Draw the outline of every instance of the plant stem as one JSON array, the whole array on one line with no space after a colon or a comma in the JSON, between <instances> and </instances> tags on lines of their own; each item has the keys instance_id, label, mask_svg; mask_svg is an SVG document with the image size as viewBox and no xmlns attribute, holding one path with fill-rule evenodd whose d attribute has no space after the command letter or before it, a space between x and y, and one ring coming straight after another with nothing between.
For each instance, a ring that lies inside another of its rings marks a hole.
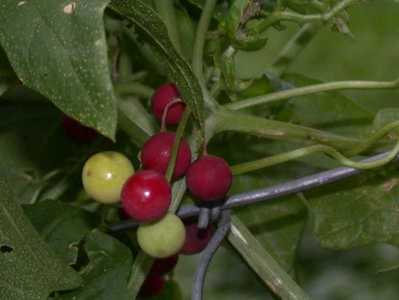
<instances>
[{"instance_id":1,"label":"plant stem","mask_svg":"<svg viewBox=\"0 0 399 300\"><path fill-rule=\"evenodd\" d=\"M228 240L241 255L248 264L268 287L283 300L310 300L309 296L305 293L287 273L261 245L258 241L241 221L238 217L232 216L231 230L228 236Z\"/></svg>"},{"instance_id":2,"label":"plant stem","mask_svg":"<svg viewBox=\"0 0 399 300\"><path fill-rule=\"evenodd\" d=\"M161 17L167 28L167 29L170 39L178 52L181 54L181 46L176 19L175 9L174 4L174 0L155 0L154 3L157 11Z\"/></svg>"},{"instance_id":3,"label":"plant stem","mask_svg":"<svg viewBox=\"0 0 399 300\"><path fill-rule=\"evenodd\" d=\"M217 0L207 0L203 9L200 20L198 25L194 44L192 64L193 70L196 75L201 82L205 84L204 80L203 69L203 59L206 36L215 6L216 6Z\"/></svg>"},{"instance_id":4,"label":"plant stem","mask_svg":"<svg viewBox=\"0 0 399 300\"><path fill-rule=\"evenodd\" d=\"M392 81L341 81L317 84L303 87L295 88L252 98L246 99L225 105L224 107L232 110L236 110L254 106L262 104L266 104L288 99L290 98L313 94L330 91L342 90L365 89L390 89L399 88L399 79Z\"/></svg>"},{"instance_id":5,"label":"plant stem","mask_svg":"<svg viewBox=\"0 0 399 300\"><path fill-rule=\"evenodd\" d=\"M137 81L133 81L131 82L124 82L116 83L114 87L115 91L120 95L133 95L145 98L149 98L153 95L154 91L152 88L140 83L136 82Z\"/></svg>"},{"instance_id":6,"label":"plant stem","mask_svg":"<svg viewBox=\"0 0 399 300\"><path fill-rule=\"evenodd\" d=\"M184 134L184 131L191 113L191 112L187 106L180 122L176 132L174 144L173 144L171 156L169 161L167 170L165 175L166 179L170 182L172 180L173 172L175 167L178 151L180 144L180 142Z\"/></svg>"},{"instance_id":7,"label":"plant stem","mask_svg":"<svg viewBox=\"0 0 399 300\"><path fill-rule=\"evenodd\" d=\"M129 292L129 296L131 296L135 299L136 296L141 287L141 286L145 279L146 275L149 271L152 265L153 261L153 260L150 256L146 255L143 251L139 251L134 261L133 265L132 270L129 277L127 288Z\"/></svg>"}]
</instances>

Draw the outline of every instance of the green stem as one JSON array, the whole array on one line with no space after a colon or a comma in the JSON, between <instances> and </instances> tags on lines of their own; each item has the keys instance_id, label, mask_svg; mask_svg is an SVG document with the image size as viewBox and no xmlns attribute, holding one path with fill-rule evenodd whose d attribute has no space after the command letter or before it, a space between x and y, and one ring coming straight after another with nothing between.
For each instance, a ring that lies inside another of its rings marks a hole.
<instances>
[{"instance_id":1,"label":"green stem","mask_svg":"<svg viewBox=\"0 0 399 300\"><path fill-rule=\"evenodd\" d=\"M167 170L165 175L166 179L170 182L172 180L173 172L174 170L177 157L178 150L180 145L180 142L184 134L184 131L191 113L191 112L187 107L178 126L176 133L176 135L174 143L172 149L171 157L169 161Z\"/></svg>"},{"instance_id":2,"label":"green stem","mask_svg":"<svg viewBox=\"0 0 399 300\"><path fill-rule=\"evenodd\" d=\"M181 53L181 44L176 21L176 17L174 4L174 0L155 0L154 3L156 10L161 17L167 28L170 39L178 52Z\"/></svg>"},{"instance_id":3,"label":"green stem","mask_svg":"<svg viewBox=\"0 0 399 300\"><path fill-rule=\"evenodd\" d=\"M342 90L365 89L393 89L399 87L399 80L395 80L393 81L341 81L318 84L303 87L295 88L252 98L246 99L225 105L225 107L229 109L236 110L254 106L262 104L266 104L288 99L290 98L313 94L330 91Z\"/></svg>"},{"instance_id":4,"label":"green stem","mask_svg":"<svg viewBox=\"0 0 399 300\"><path fill-rule=\"evenodd\" d=\"M153 258L152 258L141 251L137 254L137 255L133 264L132 270L129 278L127 287L129 292L128 295L132 297L134 300L151 267L153 262Z\"/></svg>"},{"instance_id":5,"label":"green stem","mask_svg":"<svg viewBox=\"0 0 399 300\"><path fill-rule=\"evenodd\" d=\"M152 88L140 83L133 81L131 82L126 82L116 83L114 87L115 90L117 94L122 95L133 95L145 98L149 98L153 95L154 91Z\"/></svg>"},{"instance_id":6,"label":"green stem","mask_svg":"<svg viewBox=\"0 0 399 300\"><path fill-rule=\"evenodd\" d=\"M262 246L258 241L241 221L238 217L232 216L231 230L228 236L228 240L265 284L277 295L284 300L310 300L309 296L303 291L289 275L276 261Z\"/></svg>"},{"instance_id":7,"label":"green stem","mask_svg":"<svg viewBox=\"0 0 399 300\"><path fill-rule=\"evenodd\" d=\"M205 45L206 35L208 31L209 25L211 21L213 12L217 2L217 0L207 0L203 9L200 20L198 25L194 44L192 64L193 70L196 75L200 81L204 84L203 65L204 47Z\"/></svg>"}]
</instances>

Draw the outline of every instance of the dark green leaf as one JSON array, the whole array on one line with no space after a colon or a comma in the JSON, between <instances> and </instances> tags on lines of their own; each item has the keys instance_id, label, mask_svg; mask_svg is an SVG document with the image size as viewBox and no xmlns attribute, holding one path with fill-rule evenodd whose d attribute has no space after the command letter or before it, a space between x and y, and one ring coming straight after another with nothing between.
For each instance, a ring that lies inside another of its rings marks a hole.
<instances>
[{"instance_id":1,"label":"dark green leaf","mask_svg":"<svg viewBox=\"0 0 399 300\"><path fill-rule=\"evenodd\" d=\"M32 225L24 215L22 210L17 204L17 200L14 192L12 189L12 181L9 176L1 172L0 185L1 194L0 203L0 275L2 283L0 289L0 298L10 300L36 300L46 299L52 291L72 289L78 287L81 283L79 276L73 270L62 263L51 251L41 238Z\"/></svg>"},{"instance_id":2,"label":"dark green leaf","mask_svg":"<svg viewBox=\"0 0 399 300\"><path fill-rule=\"evenodd\" d=\"M127 282L132 261L132 255L130 250L120 242L112 237L97 230L93 230L87 237L84 243L84 249L89 260L88 264L81 269L80 273L84 280L84 286L77 290L64 294L60 299L73 300L77 299L82 300L108 300L112 299L123 300L129 300L133 298L128 293L127 286Z\"/></svg>"},{"instance_id":3,"label":"dark green leaf","mask_svg":"<svg viewBox=\"0 0 399 300\"><path fill-rule=\"evenodd\" d=\"M152 43L153 48L157 51L158 55L163 58L164 65L168 66L170 78L177 84L179 88L184 100L191 109L191 110L202 128L204 123L203 108L204 102L200 86L198 81L187 62L182 58L174 48L168 37L167 29L160 18L151 7L141 0L113 0L110 5L111 8L120 14L128 18L144 32Z\"/></svg>"},{"instance_id":4,"label":"dark green leaf","mask_svg":"<svg viewBox=\"0 0 399 300\"><path fill-rule=\"evenodd\" d=\"M45 0L41 1L22 1L4 0L0 6L0 43L4 48L13 67L21 81L27 86L39 92L47 97L63 111L79 120L85 125L95 128L104 135L112 139L115 133L117 118L116 103L109 74L104 29L102 17L108 0L90 1Z\"/></svg>"},{"instance_id":5,"label":"dark green leaf","mask_svg":"<svg viewBox=\"0 0 399 300\"><path fill-rule=\"evenodd\" d=\"M25 213L46 242L49 244L53 251L69 265L75 264L78 256L78 245L81 239L92 229L99 223L95 216L81 209L59 201L54 200L50 200L31 205L25 205L24 208Z\"/></svg>"}]
</instances>

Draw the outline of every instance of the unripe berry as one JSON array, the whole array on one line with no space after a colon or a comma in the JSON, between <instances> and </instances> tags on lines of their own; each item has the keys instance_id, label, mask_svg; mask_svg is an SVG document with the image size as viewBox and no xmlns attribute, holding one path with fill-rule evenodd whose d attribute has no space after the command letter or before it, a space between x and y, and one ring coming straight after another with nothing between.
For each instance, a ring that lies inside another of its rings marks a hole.
<instances>
[{"instance_id":1,"label":"unripe berry","mask_svg":"<svg viewBox=\"0 0 399 300\"><path fill-rule=\"evenodd\" d=\"M91 142L98 136L97 132L93 129L85 126L80 123L74 119L71 118L67 116L64 116L62 120L62 126L64 130L65 134L75 141L78 142L83 143L87 143Z\"/></svg>"},{"instance_id":2,"label":"unripe berry","mask_svg":"<svg viewBox=\"0 0 399 300\"><path fill-rule=\"evenodd\" d=\"M168 104L180 98L180 94L176 86L172 83L168 83L161 86L157 89L152 97L151 102L151 108L154 115L159 121L162 121L162 117L165 109ZM171 125L175 125L179 123L182 117L182 115L185 109L185 105L184 102L179 102L170 105L165 119L166 124Z\"/></svg>"},{"instance_id":3,"label":"unripe berry","mask_svg":"<svg viewBox=\"0 0 399 300\"><path fill-rule=\"evenodd\" d=\"M148 298L153 297L159 295L162 291L165 285L165 280L162 276L158 275L149 275L145 280L139 291L140 296L144 298Z\"/></svg>"},{"instance_id":4,"label":"unripe berry","mask_svg":"<svg viewBox=\"0 0 399 300\"><path fill-rule=\"evenodd\" d=\"M153 264L150 271L150 274L157 275L164 275L170 272L174 269L177 264L178 260L178 255L174 255L169 257L158 259L156 259Z\"/></svg>"},{"instance_id":5,"label":"unripe berry","mask_svg":"<svg viewBox=\"0 0 399 300\"><path fill-rule=\"evenodd\" d=\"M171 200L171 189L169 184L163 176L157 172L150 170L145 170L143 171L139 171L128 179L123 187L121 195L122 202L122 206L127 215L140 222L148 222L156 220L164 216L168 210Z\"/></svg>"},{"instance_id":6,"label":"unripe berry","mask_svg":"<svg viewBox=\"0 0 399 300\"><path fill-rule=\"evenodd\" d=\"M111 151L104 151L96 154L90 157L86 162L83 168L82 175L82 180L84 188L88 195L98 202L105 203L115 203L119 201L122 188L125 182L134 172L133 164L123 155L117 152Z\"/></svg>"},{"instance_id":7,"label":"unripe berry","mask_svg":"<svg viewBox=\"0 0 399 300\"><path fill-rule=\"evenodd\" d=\"M190 255L198 253L205 249L209 242L212 237L214 231L212 226L209 226L205 229L199 229L196 223L191 223L189 224L185 224L186 234L186 239L181 251L182 254Z\"/></svg>"},{"instance_id":8,"label":"unripe berry","mask_svg":"<svg viewBox=\"0 0 399 300\"><path fill-rule=\"evenodd\" d=\"M137 235L138 243L142 250L149 255L155 258L165 258L174 255L180 251L185 241L185 227L181 220L175 215L169 213L162 219L153 223L140 225L137 231Z\"/></svg>"},{"instance_id":9,"label":"unripe berry","mask_svg":"<svg viewBox=\"0 0 399 300\"><path fill-rule=\"evenodd\" d=\"M186 180L187 186L193 196L203 201L211 201L220 200L224 198L229 190L232 182L232 172L225 160L219 157L210 155L204 155L194 162L188 169L186 175Z\"/></svg>"},{"instance_id":10,"label":"unripe berry","mask_svg":"<svg viewBox=\"0 0 399 300\"><path fill-rule=\"evenodd\" d=\"M169 132L162 132L152 136L144 145L141 151L141 161L144 169L148 169L157 171L162 174L165 174L170 160L174 143L176 137L175 133ZM175 166L173 174L173 178L176 179L184 175L191 162L191 150L185 139L181 139L178 153L177 154Z\"/></svg>"}]
</instances>

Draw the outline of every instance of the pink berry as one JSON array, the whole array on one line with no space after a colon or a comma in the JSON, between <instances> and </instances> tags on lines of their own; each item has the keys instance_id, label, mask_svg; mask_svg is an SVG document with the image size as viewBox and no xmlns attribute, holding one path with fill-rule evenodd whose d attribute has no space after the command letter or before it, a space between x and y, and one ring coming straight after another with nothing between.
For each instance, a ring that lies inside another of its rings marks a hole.
<instances>
[{"instance_id":1,"label":"pink berry","mask_svg":"<svg viewBox=\"0 0 399 300\"><path fill-rule=\"evenodd\" d=\"M164 275L170 272L174 269L177 264L178 260L178 255L174 255L166 258L157 259L155 260L150 271L150 274L155 275Z\"/></svg>"},{"instance_id":2,"label":"pink berry","mask_svg":"<svg viewBox=\"0 0 399 300\"><path fill-rule=\"evenodd\" d=\"M165 285L165 280L162 276L156 275L149 275L145 280L139 291L140 296L144 298L148 298L156 296L160 294L163 289Z\"/></svg>"},{"instance_id":3,"label":"pink berry","mask_svg":"<svg viewBox=\"0 0 399 300\"><path fill-rule=\"evenodd\" d=\"M204 155L193 163L188 169L186 175L186 180L187 186L193 196L203 201L211 201L220 200L224 198L229 190L232 182L232 172L225 160L219 157L208 155Z\"/></svg>"},{"instance_id":4,"label":"pink berry","mask_svg":"<svg viewBox=\"0 0 399 300\"><path fill-rule=\"evenodd\" d=\"M153 113L158 120L162 121L163 112L167 105L173 101L178 99L181 97L179 92L176 86L172 83L168 83L161 86L156 90L152 97L151 102L151 108ZM166 116L165 121L167 125L175 125L179 123L181 119L183 113L185 109L185 105L184 102L179 102L173 104L168 107L168 111Z\"/></svg>"},{"instance_id":5,"label":"pink berry","mask_svg":"<svg viewBox=\"0 0 399 300\"><path fill-rule=\"evenodd\" d=\"M205 249L209 242L212 236L214 231L212 226L208 226L208 228L204 229L199 229L196 223L191 223L189 224L185 224L186 232L186 240L184 245L181 251L182 254L190 255L198 253Z\"/></svg>"},{"instance_id":6,"label":"pink berry","mask_svg":"<svg viewBox=\"0 0 399 300\"><path fill-rule=\"evenodd\" d=\"M162 132L152 136L144 145L141 151L141 161L144 169L148 169L157 171L162 174L165 174L167 169L172 152L173 145L175 140L175 133L169 132ZM181 140L173 174L173 178L176 179L184 175L191 162L191 150L186 140L182 139Z\"/></svg>"},{"instance_id":7,"label":"pink berry","mask_svg":"<svg viewBox=\"0 0 399 300\"><path fill-rule=\"evenodd\" d=\"M169 184L163 176L157 172L149 170L144 170L136 173L127 180L123 187L121 194L122 206L127 215L136 220L142 222L150 222L162 218L167 213L171 200L171 189Z\"/></svg>"},{"instance_id":8,"label":"pink berry","mask_svg":"<svg viewBox=\"0 0 399 300\"><path fill-rule=\"evenodd\" d=\"M62 120L62 126L66 135L77 142L86 143L92 142L98 135L96 131L93 129L85 126L80 123L74 119L71 118L67 116L64 116Z\"/></svg>"}]
</instances>

